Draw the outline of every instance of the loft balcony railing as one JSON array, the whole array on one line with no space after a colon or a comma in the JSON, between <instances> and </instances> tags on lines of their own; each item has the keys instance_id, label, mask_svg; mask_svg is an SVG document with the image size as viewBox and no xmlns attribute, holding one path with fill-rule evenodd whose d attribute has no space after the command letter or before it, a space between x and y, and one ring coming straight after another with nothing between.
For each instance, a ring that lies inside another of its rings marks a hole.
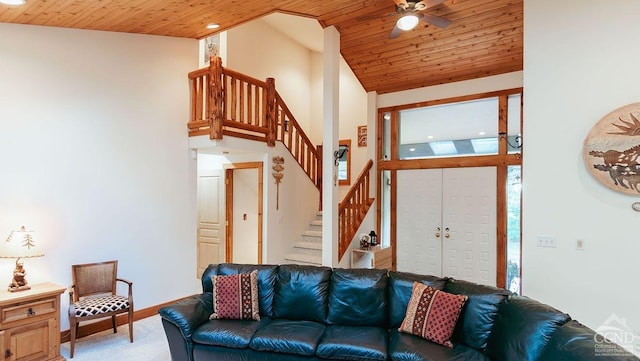
<instances>
[{"instance_id":1,"label":"loft balcony railing","mask_svg":"<svg viewBox=\"0 0 640 361\"><path fill-rule=\"evenodd\" d=\"M282 98L276 90L274 78L268 78L263 81L232 70L222 66L221 57L211 57L209 66L189 73L191 100L190 120L188 122L189 136L207 135L213 140L222 139L224 135L264 142L273 148L278 140L285 146L311 181L322 192L322 154L305 133ZM369 174L373 163L371 159L339 206L339 257L342 258L374 199L368 198L370 181Z\"/></svg>"}]
</instances>

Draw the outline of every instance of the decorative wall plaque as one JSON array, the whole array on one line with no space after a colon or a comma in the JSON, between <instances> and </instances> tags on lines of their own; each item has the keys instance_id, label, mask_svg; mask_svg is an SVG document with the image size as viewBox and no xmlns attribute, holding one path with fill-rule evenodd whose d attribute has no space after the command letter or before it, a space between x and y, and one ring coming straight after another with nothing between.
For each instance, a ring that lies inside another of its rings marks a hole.
<instances>
[{"instance_id":1,"label":"decorative wall plaque","mask_svg":"<svg viewBox=\"0 0 640 361\"><path fill-rule=\"evenodd\" d=\"M633 103L617 109L606 115L590 130L583 144L583 158L589 172L600 182L612 190L631 195L640 196L640 166L639 162L640 150L640 103Z\"/></svg>"}]
</instances>

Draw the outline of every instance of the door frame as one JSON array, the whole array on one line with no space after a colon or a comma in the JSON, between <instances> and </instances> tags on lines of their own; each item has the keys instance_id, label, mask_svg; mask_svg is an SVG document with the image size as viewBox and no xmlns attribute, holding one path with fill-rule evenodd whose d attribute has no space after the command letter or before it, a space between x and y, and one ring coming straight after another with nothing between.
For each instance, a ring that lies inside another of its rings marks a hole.
<instances>
[{"instance_id":1,"label":"door frame","mask_svg":"<svg viewBox=\"0 0 640 361\"><path fill-rule=\"evenodd\" d=\"M392 255L392 268L395 269L397 257L396 237L397 211L397 193L395 189L397 170L495 166L497 174L497 184L496 233L497 237L496 252L496 286L504 289L506 285L507 250L507 197L506 193L507 167L513 165L522 166L522 153L508 153L506 141L499 141L498 154L492 155L466 156L443 158L400 160L398 152L399 134L399 114L401 110L494 97L498 97L498 133L507 132L508 95L520 94L520 130L523 134L523 87L504 90L415 103L382 108L378 108L376 145L377 167L377 199L381 199L382 188L380 184L383 171L390 171L391 184L390 201L390 224ZM390 130L389 138L390 154L390 159L384 159L384 114L389 112ZM382 217L382 211L380 202L376 202L376 227L379 234ZM520 246L522 256L522 238Z\"/></svg>"},{"instance_id":2,"label":"door frame","mask_svg":"<svg viewBox=\"0 0 640 361\"><path fill-rule=\"evenodd\" d=\"M232 262L233 250L233 173L235 170L248 169L257 169L257 183L258 197L257 201L258 207L258 233L257 237L258 259L258 264L262 264L263 252L263 169L264 165L263 162L245 162L241 163L229 163L224 165L225 187L225 213L226 217L225 230L225 254L226 262Z\"/></svg>"}]
</instances>

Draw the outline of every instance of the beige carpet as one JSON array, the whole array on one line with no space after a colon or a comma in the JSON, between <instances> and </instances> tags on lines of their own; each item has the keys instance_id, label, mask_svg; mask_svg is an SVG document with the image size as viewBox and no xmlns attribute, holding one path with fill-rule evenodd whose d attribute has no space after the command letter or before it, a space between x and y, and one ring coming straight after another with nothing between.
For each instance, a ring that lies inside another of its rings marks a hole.
<instances>
[{"instance_id":1,"label":"beige carpet","mask_svg":"<svg viewBox=\"0 0 640 361\"><path fill-rule=\"evenodd\" d=\"M112 330L106 331L79 339L75 344L74 361L95 361L106 360L129 361L171 361L167 340L159 316L157 315L134 322L134 343L129 343L128 325L118 326L118 332L114 334ZM69 360L69 352L70 342L62 343L60 350L62 356Z\"/></svg>"}]
</instances>

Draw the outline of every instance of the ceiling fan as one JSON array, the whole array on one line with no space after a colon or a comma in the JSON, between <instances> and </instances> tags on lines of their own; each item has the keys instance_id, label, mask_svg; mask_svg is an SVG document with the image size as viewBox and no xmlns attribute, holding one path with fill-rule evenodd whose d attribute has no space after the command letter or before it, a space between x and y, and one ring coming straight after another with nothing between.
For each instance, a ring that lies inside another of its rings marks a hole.
<instances>
[{"instance_id":1,"label":"ceiling fan","mask_svg":"<svg viewBox=\"0 0 640 361\"><path fill-rule=\"evenodd\" d=\"M400 35L402 31L407 31L416 27L420 21L423 21L441 28L445 28L452 22L445 18L431 14L423 13L423 11L443 3L446 0L393 0L395 4L395 13L390 13L387 15L400 15L393 30L391 32L389 36L390 39L396 38ZM373 18L379 16L366 16L357 18L359 20L364 20Z\"/></svg>"}]
</instances>

